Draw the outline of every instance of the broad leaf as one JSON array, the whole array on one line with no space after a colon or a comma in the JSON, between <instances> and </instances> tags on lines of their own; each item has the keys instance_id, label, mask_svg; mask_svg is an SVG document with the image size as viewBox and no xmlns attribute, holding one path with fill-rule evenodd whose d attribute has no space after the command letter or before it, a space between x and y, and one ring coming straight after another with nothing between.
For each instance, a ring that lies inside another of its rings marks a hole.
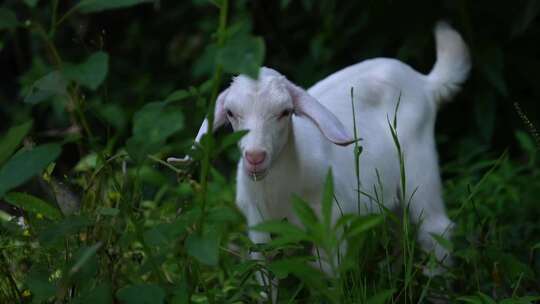
<instances>
[{"instance_id":1,"label":"broad leaf","mask_svg":"<svg viewBox=\"0 0 540 304\"><path fill-rule=\"evenodd\" d=\"M13 156L0 170L0 197L4 196L7 191L21 185L35 175L39 174L41 172L52 162L58 157L61 151L60 145L54 144L48 144L44 145L38 146L30 150L23 151Z\"/></svg>"},{"instance_id":2,"label":"broad leaf","mask_svg":"<svg viewBox=\"0 0 540 304\"><path fill-rule=\"evenodd\" d=\"M308 258L300 258L292 258L280 260L271 263L268 267L278 278L285 278L288 274L292 274L304 282L316 291L320 291L324 293L327 290L325 282L325 275L309 264Z\"/></svg>"},{"instance_id":3,"label":"broad leaf","mask_svg":"<svg viewBox=\"0 0 540 304\"><path fill-rule=\"evenodd\" d=\"M22 209L27 212L35 214L40 214L47 218L54 220L61 218L61 214L59 210L39 198L25 193L12 192L5 195L4 199L9 203Z\"/></svg>"},{"instance_id":4,"label":"broad leaf","mask_svg":"<svg viewBox=\"0 0 540 304\"><path fill-rule=\"evenodd\" d=\"M147 154L154 153L158 151L169 136L183 128L183 116L181 111L178 107L168 106L166 102L154 102L147 104L135 114L133 125L133 136L127 141L127 150L131 157L138 161L144 160Z\"/></svg>"},{"instance_id":5,"label":"broad leaf","mask_svg":"<svg viewBox=\"0 0 540 304\"><path fill-rule=\"evenodd\" d=\"M2 165L13 153L16 149L22 142L24 138L28 133L32 126L32 121L29 121L21 125L15 126L10 128L6 134L0 141L0 165Z\"/></svg>"},{"instance_id":6,"label":"broad leaf","mask_svg":"<svg viewBox=\"0 0 540 304\"><path fill-rule=\"evenodd\" d=\"M250 35L243 35L229 39L222 48L218 50L216 59L217 63L221 65L225 71L234 74L245 74L255 79L258 77L259 69L263 62L265 54L265 46L262 38L249 36Z\"/></svg>"},{"instance_id":7,"label":"broad leaf","mask_svg":"<svg viewBox=\"0 0 540 304\"><path fill-rule=\"evenodd\" d=\"M96 254L99 249L102 245L101 241L98 243L93 245L89 247L85 247L81 248L79 254L76 255L76 260L74 264L73 264L70 269L68 274L73 275L81 271L81 270Z\"/></svg>"},{"instance_id":8,"label":"broad leaf","mask_svg":"<svg viewBox=\"0 0 540 304\"><path fill-rule=\"evenodd\" d=\"M108 71L108 66L109 58L107 53L99 51L93 54L84 62L79 64L66 64L63 71L65 77L78 83L92 90L96 90L106 78Z\"/></svg>"},{"instance_id":9,"label":"broad leaf","mask_svg":"<svg viewBox=\"0 0 540 304\"><path fill-rule=\"evenodd\" d=\"M121 303L128 304L157 304L164 303L166 294L164 290L160 286L153 284L138 284L134 285L130 285L122 288L116 293L116 297L120 300Z\"/></svg>"},{"instance_id":10,"label":"broad leaf","mask_svg":"<svg viewBox=\"0 0 540 304\"><path fill-rule=\"evenodd\" d=\"M31 292L33 296L33 303L41 303L47 300L52 297L56 294L56 288L48 279L46 274L41 272L32 271L26 279L26 284Z\"/></svg>"},{"instance_id":11,"label":"broad leaf","mask_svg":"<svg viewBox=\"0 0 540 304\"><path fill-rule=\"evenodd\" d=\"M20 24L19 23L14 12L8 9L4 8L0 8L0 30L17 28L16 27Z\"/></svg>"},{"instance_id":12,"label":"broad leaf","mask_svg":"<svg viewBox=\"0 0 540 304\"><path fill-rule=\"evenodd\" d=\"M25 103L36 104L43 101L55 96L67 96L66 88L68 83L64 77L61 73L57 71L53 71L38 80L31 86L30 91L27 95L24 100Z\"/></svg>"},{"instance_id":13,"label":"broad leaf","mask_svg":"<svg viewBox=\"0 0 540 304\"><path fill-rule=\"evenodd\" d=\"M108 284L104 283L99 285L93 289L87 292L83 292L78 298L74 299L73 304L92 304L96 303L105 304L113 304L112 292L111 288Z\"/></svg>"},{"instance_id":14,"label":"broad leaf","mask_svg":"<svg viewBox=\"0 0 540 304\"><path fill-rule=\"evenodd\" d=\"M87 227L91 225L91 222L87 218L80 216L73 216L64 219L57 223L47 227L39 236L39 241L47 245L54 245L58 241L62 240L68 236L76 233L82 229Z\"/></svg>"},{"instance_id":15,"label":"broad leaf","mask_svg":"<svg viewBox=\"0 0 540 304\"><path fill-rule=\"evenodd\" d=\"M246 135L249 131L245 130L240 130L242 131L237 131L227 135L219 144L218 142L218 147L214 153L214 155L218 155L231 146L236 144L237 142L241 140L242 137Z\"/></svg>"},{"instance_id":16,"label":"broad leaf","mask_svg":"<svg viewBox=\"0 0 540 304\"><path fill-rule=\"evenodd\" d=\"M91 13L103 11L107 10L125 8L143 3L148 3L153 1L151 0L82 0L79 5L79 11L83 13Z\"/></svg>"},{"instance_id":17,"label":"broad leaf","mask_svg":"<svg viewBox=\"0 0 540 304\"><path fill-rule=\"evenodd\" d=\"M200 262L207 265L213 266L217 265L218 261L219 253L219 237L216 231L211 230L201 236L195 233L188 236L185 243L187 250L188 254L196 259Z\"/></svg>"},{"instance_id":18,"label":"broad leaf","mask_svg":"<svg viewBox=\"0 0 540 304\"><path fill-rule=\"evenodd\" d=\"M179 90L175 91L168 96L168 97L164 100L168 102L179 101L183 100L191 96L191 94L189 91L180 89L182 90Z\"/></svg>"}]
</instances>

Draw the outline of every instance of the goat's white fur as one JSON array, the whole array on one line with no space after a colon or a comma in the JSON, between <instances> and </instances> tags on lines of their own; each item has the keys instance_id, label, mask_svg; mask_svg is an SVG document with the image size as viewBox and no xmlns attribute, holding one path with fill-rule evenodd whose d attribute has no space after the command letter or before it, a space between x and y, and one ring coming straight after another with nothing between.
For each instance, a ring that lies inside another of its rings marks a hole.
<instances>
[{"instance_id":1,"label":"goat's white fur","mask_svg":"<svg viewBox=\"0 0 540 304\"><path fill-rule=\"evenodd\" d=\"M426 251L432 251L439 260L447 258L448 252L432 238L431 233L448 237L452 224L446 214L441 192L441 182L434 135L436 113L440 104L458 92L470 69L468 48L458 33L445 23L439 23L435 29L437 48L437 60L433 69L428 75L421 74L402 62L393 59L381 58L367 60L334 73L316 84L305 92L274 70L262 67L257 81L244 76L236 77L228 89L217 100L214 129L229 121L235 130L246 129L250 131L239 143L243 156L238 164L236 200L239 208L245 215L250 228L265 220L286 218L292 222L300 224L291 207L290 200L292 194L296 194L310 202L315 210L319 213L324 179L329 167L333 170L335 195L344 214L358 212L355 166L352 142L353 126L350 91L354 88L357 132L363 149L360 159L361 190L373 195L373 186L378 185L376 169L382 178L384 203L389 209L397 207L396 193L400 187L400 172L398 159L387 118L393 119L397 101L401 99L397 117L397 132L404 154L407 194L414 194L410 206L411 219L420 225L418 233L419 242ZM245 159L245 152L253 149L264 150L268 156L262 165L252 166ZM250 230L249 237L255 243L264 243L270 240L269 234ZM378 212L380 207L362 195L362 212ZM296 115L279 118L280 113L287 108L293 109ZM203 125L198 135L197 140L206 132L207 126ZM340 215L336 208L333 212L334 219ZM252 258L262 258L255 252Z\"/></svg>"}]
</instances>

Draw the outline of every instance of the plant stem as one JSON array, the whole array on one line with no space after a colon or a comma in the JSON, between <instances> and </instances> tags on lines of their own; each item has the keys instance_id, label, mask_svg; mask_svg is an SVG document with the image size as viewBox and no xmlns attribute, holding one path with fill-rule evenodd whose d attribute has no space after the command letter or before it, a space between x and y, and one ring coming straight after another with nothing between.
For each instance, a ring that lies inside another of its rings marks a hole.
<instances>
[{"instance_id":1,"label":"plant stem","mask_svg":"<svg viewBox=\"0 0 540 304\"><path fill-rule=\"evenodd\" d=\"M59 0L53 0L52 7L51 25L50 26L49 35L50 37L54 37L55 32L56 28L56 23Z\"/></svg>"},{"instance_id":2,"label":"plant stem","mask_svg":"<svg viewBox=\"0 0 540 304\"><path fill-rule=\"evenodd\" d=\"M212 94L210 100L208 118L207 116L208 124L208 130L206 138L206 142L201 169L201 208L202 210L199 224L201 228L199 232L202 232L202 225L203 227L207 201L208 177L210 169L210 158L212 154L214 140L212 131L214 123L214 111L222 76L223 71L222 66L218 64L213 79ZM225 35L228 6L228 0L223 0L220 10L219 26L217 32L218 39L217 43L218 47L222 47L225 41Z\"/></svg>"}]
</instances>

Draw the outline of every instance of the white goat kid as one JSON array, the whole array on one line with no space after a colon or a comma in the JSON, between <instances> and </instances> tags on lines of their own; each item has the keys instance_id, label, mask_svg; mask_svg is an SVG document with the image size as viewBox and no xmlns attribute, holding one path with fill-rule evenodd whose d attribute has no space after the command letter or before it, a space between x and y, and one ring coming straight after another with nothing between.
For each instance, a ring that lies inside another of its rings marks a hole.
<instances>
[{"instance_id":1,"label":"white goat kid","mask_svg":"<svg viewBox=\"0 0 540 304\"><path fill-rule=\"evenodd\" d=\"M382 178L384 202L389 209L398 207L396 193L400 188L400 168L387 117L392 118L399 98L400 104L397 114L397 132L404 156L408 195L414 194L409 208L411 220L419 224L418 239L423 249L434 254L441 261L448 260L448 252L434 240L431 233L449 238L452 223L446 215L441 193L441 182L434 135L436 112L441 103L450 100L467 77L470 67L468 50L460 35L445 23L439 23L435 29L437 48L437 61L429 75L420 74L407 65L397 60L382 58L367 60L332 74L306 91L295 85L275 70L262 67L257 81L242 75L235 77L229 88L220 94L216 105L214 130L229 121L234 130L250 130L239 142L242 155L238 165L237 180L237 205L244 214L250 227L269 219L284 219L300 224L289 203L292 194L296 194L310 202L318 213L325 176L329 168L333 170L335 195L344 213L358 213L356 176L352 143L353 123L350 92L354 87L355 112L358 137L362 139L363 152L360 157L361 168L360 177L362 191L373 195L373 185L378 185L376 169ZM249 237L255 243L264 243L270 240L269 234L250 230ZM361 205L364 212L378 212L381 208L364 196ZM208 130L206 121L197 135L197 141ZM341 213L335 209L332 216L336 219ZM261 258L260 254L254 253L252 258Z\"/></svg>"}]
</instances>

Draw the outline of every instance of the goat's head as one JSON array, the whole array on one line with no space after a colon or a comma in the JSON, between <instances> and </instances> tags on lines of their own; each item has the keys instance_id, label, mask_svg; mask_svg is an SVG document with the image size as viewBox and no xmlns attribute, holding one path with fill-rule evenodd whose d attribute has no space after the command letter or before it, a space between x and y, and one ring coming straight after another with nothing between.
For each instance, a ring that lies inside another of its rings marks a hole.
<instances>
[{"instance_id":1,"label":"goat's head","mask_svg":"<svg viewBox=\"0 0 540 304\"><path fill-rule=\"evenodd\" d=\"M231 85L219 95L216 102L214 130L226 123L230 123L235 131L244 130L250 131L240 140L239 145L242 155L242 168L253 180L260 180L265 177L273 163L288 141L292 122L291 118L292 114L303 116L309 119L315 124L328 140L339 145L347 145L353 142L343 125L335 116L304 90L292 83L276 71L268 68L262 67L257 80L241 75L234 78ZM207 127L204 123L197 137L197 141L207 131Z\"/></svg>"}]
</instances>

